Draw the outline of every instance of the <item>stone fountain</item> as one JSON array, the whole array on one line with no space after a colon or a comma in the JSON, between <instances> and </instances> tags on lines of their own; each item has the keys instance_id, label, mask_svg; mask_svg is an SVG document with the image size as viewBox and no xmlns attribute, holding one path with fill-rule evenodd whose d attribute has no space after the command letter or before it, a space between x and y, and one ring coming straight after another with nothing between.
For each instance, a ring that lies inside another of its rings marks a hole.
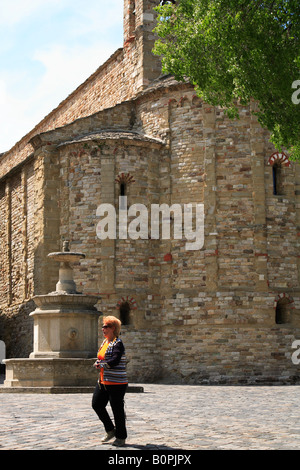
<instances>
[{"instance_id":1,"label":"stone fountain","mask_svg":"<svg viewBox=\"0 0 300 470\"><path fill-rule=\"evenodd\" d=\"M9 359L5 360L6 368L6 379L4 383L4 389L12 390L12 388L35 388L39 391L46 391L54 393L85 391L84 388L94 387L97 379L97 372L93 367L98 347L98 318L101 313L95 307L100 297L78 293L73 276L73 264L78 262L86 255L70 251L68 242L64 242L63 251L49 254L49 258L60 263L59 272L59 279L55 291L45 295L38 295L33 298L37 308L30 314L34 320L34 346L33 351L27 359Z\"/></svg>"}]
</instances>

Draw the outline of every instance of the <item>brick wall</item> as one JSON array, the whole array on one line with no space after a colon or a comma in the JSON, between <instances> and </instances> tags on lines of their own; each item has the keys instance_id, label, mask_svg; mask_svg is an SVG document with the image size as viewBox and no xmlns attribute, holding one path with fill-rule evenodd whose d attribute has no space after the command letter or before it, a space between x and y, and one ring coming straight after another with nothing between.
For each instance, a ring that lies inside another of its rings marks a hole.
<instances>
[{"instance_id":1,"label":"brick wall","mask_svg":"<svg viewBox=\"0 0 300 470\"><path fill-rule=\"evenodd\" d=\"M176 83L170 76L157 80L158 63L150 54L154 1L136 2L135 18L126 15L133 15L133 2L125 0L125 49L117 51L105 64L2 159L0 163L1 255L0 334L8 340L8 357L31 353L32 323L28 314L33 308L31 295L54 290L58 274L58 265L47 259L48 252L60 250L63 239L71 240L71 249L84 253L87 257L74 269L78 291L102 295L98 308L105 314L119 315L123 301L130 304L129 322L123 328L131 380L169 380L187 383L252 383L273 382L294 383L298 368L291 362L292 342L300 336L299 239L297 230L300 220L300 166L295 164L282 168L280 194L273 195L273 174L269 159L275 150L269 142L268 132L262 129L248 107L240 109L240 121L230 121L219 108L214 108L197 99L192 85ZM129 207L135 203L145 204L149 211L152 203L168 204L205 203L205 242L202 250L186 251L185 239L110 240L100 241L96 236L97 208L102 202L118 205L121 181L125 181ZM276 306L283 298L289 302L290 321L286 324L276 324Z\"/></svg>"}]
</instances>

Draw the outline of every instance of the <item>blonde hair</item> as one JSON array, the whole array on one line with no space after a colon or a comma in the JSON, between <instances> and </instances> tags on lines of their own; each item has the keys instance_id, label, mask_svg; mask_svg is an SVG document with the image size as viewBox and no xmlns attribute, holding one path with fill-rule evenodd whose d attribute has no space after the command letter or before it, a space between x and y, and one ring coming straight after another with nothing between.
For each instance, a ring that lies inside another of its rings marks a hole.
<instances>
[{"instance_id":1,"label":"blonde hair","mask_svg":"<svg viewBox=\"0 0 300 470\"><path fill-rule=\"evenodd\" d=\"M113 326L115 335L118 337L120 333L121 327L121 321L117 318L113 316L105 316L107 317L103 317L103 322L111 324Z\"/></svg>"}]
</instances>

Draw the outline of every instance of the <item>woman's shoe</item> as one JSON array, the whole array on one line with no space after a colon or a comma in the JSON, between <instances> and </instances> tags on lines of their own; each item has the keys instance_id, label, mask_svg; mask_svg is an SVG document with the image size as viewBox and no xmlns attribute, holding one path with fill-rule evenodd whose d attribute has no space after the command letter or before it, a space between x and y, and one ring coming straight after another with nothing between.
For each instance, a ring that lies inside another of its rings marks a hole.
<instances>
[{"instance_id":1,"label":"woman's shoe","mask_svg":"<svg viewBox=\"0 0 300 470\"><path fill-rule=\"evenodd\" d=\"M113 430L108 432L107 432L106 436L103 437L101 441L102 443L106 443L107 442L113 438L115 437L115 430Z\"/></svg>"},{"instance_id":2,"label":"woman's shoe","mask_svg":"<svg viewBox=\"0 0 300 470\"><path fill-rule=\"evenodd\" d=\"M125 445L125 439L122 439L116 438L114 442L111 444L114 446L121 447Z\"/></svg>"}]
</instances>

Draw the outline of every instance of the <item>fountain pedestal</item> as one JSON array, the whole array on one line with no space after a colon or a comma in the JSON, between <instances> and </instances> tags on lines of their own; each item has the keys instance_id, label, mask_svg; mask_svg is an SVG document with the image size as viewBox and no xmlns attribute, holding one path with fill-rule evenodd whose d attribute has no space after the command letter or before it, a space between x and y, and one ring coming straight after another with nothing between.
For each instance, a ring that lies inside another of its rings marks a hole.
<instances>
[{"instance_id":1,"label":"fountain pedestal","mask_svg":"<svg viewBox=\"0 0 300 470\"><path fill-rule=\"evenodd\" d=\"M30 314L34 319L34 349L29 358L88 358L95 357L98 345L98 318L100 314L94 306L96 301L94 296L80 295L63 295L50 294L43 296L37 296L33 299L37 307L35 311Z\"/></svg>"},{"instance_id":2,"label":"fountain pedestal","mask_svg":"<svg viewBox=\"0 0 300 470\"><path fill-rule=\"evenodd\" d=\"M51 253L47 256L60 263L59 274L59 280L56 286L56 291L45 295L40 295L33 298L37 308L30 314L34 320L34 340L33 351L28 359L9 359L5 360L6 368L6 379L4 383L4 388L44 388L48 389L53 392L65 389L69 392L77 391L79 387L94 387L96 382L98 373L93 367L98 347L98 320L100 313L95 306L100 297L78 293L74 282L72 264L85 257L82 253L70 252L68 244L65 241L63 252Z\"/></svg>"}]
</instances>

